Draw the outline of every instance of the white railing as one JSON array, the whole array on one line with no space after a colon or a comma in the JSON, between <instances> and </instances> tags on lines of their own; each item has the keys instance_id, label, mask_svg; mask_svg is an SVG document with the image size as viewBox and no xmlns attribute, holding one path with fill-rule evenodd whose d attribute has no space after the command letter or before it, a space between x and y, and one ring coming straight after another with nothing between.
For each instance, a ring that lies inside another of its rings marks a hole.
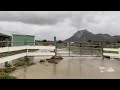
<instances>
[{"instance_id":1,"label":"white railing","mask_svg":"<svg viewBox=\"0 0 120 90\"><path fill-rule=\"evenodd\" d=\"M54 56L56 54L52 52L29 52L28 51L27 56Z\"/></svg>"},{"instance_id":2,"label":"white railing","mask_svg":"<svg viewBox=\"0 0 120 90\"><path fill-rule=\"evenodd\" d=\"M6 47L0 48L0 53L7 52L15 51L27 49L34 49L47 50L54 50L55 48L55 46L19 46L15 47Z\"/></svg>"},{"instance_id":3,"label":"white railing","mask_svg":"<svg viewBox=\"0 0 120 90\"><path fill-rule=\"evenodd\" d=\"M28 46L25 48L30 49L34 49L47 50L54 50L55 48L55 46Z\"/></svg>"},{"instance_id":4,"label":"white railing","mask_svg":"<svg viewBox=\"0 0 120 90\"><path fill-rule=\"evenodd\" d=\"M103 48L103 49L103 56L109 56L111 58L120 58L120 48L114 49L116 48ZM104 52L105 51L114 51L112 52L110 53ZM117 53L119 54L115 53L112 53L114 52L119 52Z\"/></svg>"},{"instance_id":5,"label":"white railing","mask_svg":"<svg viewBox=\"0 0 120 90\"><path fill-rule=\"evenodd\" d=\"M19 58L27 56L26 55L26 53L20 53L22 54L18 54L14 55L1 58L0 59L0 63L3 63L8 61L8 62Z\"/></svg>"},{"instance_id":6,"label":"white railing","mask_svg":"<svg viewBox=\"0 0 120 90\"><path fill-rule=\"evenodd\" d=\"M6 47L0 48L0 53L9 52L23 50L25 50L26 48L27 52L19 54L8 56L0 58L0 63L3 63L8 61L8 62L22 57L29 56L52 56L56 54L54 52L50 52L50 51L54 51L55 50L55 46L19 46L15 47ZM38 49L42 52L28 52L29 49Z\"/></svg>"}]
</instances>

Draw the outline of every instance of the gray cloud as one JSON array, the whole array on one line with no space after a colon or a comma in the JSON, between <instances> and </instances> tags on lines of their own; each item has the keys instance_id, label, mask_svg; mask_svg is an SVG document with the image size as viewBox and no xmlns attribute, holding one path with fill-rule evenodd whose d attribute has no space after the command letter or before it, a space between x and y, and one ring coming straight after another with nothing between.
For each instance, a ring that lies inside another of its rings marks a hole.
<instances>
[{"instance_id":1,"label":"gray cloud","mask_svg":"<svg viewBox=\"0 0 120 90\"><path fill-rule=\"evenodd\" d=\"M39 11L0 11L0 21L17 21L25 23L37 24L44 25L52 25L58 23L59 21L63 21L64 19L65 18L70 16L70 12L64 12L66 11L62 12L64 11L59 12L55 11L54 12L52 11L53 12L47 11L49 12Z\"/></svg>"},{"instance_id":2,"label":"gray cloud","mask_svg":"<svg viewBox=\"0 0 120 90\"><path fill-rule=\"evenodd\" d=\"M120 12L118 11L114 12L110 11L111 12L106 11L102 12L104 11L23 11L4 11L0 11L0 30L4 31L8 31L14 33L30 34L34 34L35 35L37 39L49 39L53 40L54 35L55 37L56 35L57 39L61 39L63 40L70 37L70 36L78 30L84 29L88 29L90 31L94 33L107 33L113 35L120 35L120 30L119 32L120 24L119 26L120 20Z\"/></svg>"}]
</instances>

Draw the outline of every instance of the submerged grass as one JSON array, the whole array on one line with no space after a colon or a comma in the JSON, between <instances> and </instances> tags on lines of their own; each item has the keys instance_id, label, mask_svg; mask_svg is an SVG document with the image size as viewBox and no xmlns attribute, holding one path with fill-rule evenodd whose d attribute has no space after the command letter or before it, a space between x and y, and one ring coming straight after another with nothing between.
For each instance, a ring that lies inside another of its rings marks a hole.
<instances>
[{"instance_id":1,"label":"submerged grass","mask_svg":"<svg viewBox=\"0 0 120 90\"><path fill-rule=\"evenodd\" d=\"M0 79L16 79L16 77L12 76L11 76L8 74L4 72L0 72Z\"/></svg>"},{"instance_id":2,"label":"submerged grass","mask_svg":"<svg viewBox=\"0 0 120 90\"><path fill-rule=\"evenodd\" d=\"M26 58L21 58L16 61L13 65L8 64L6 67L2 68L0 68L0 79L16 79L16 77L8 75L17 69L17 67L25 66L29 66L34 64L32 63L30 63L28 58L24 57Z\"/></svg>"}]
</instances>

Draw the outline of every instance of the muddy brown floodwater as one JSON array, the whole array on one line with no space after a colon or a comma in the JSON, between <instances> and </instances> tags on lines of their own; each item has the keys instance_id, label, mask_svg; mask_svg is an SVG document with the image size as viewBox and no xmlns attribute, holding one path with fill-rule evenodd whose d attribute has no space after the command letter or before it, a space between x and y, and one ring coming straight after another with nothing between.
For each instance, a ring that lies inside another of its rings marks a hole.
<instances>
[{"instance_id":1,"label":"muddy brown floodwater","mask_svg":"<svg viewBox=\"0 0 120 90\"><path fill-rule=\"evenodd\" d=\"M120 61L114 60L105 59L103 60L99 57L64 57L64 59L60 62L57 64L53 64L45 62L46 63L39 63L40 58L35 58L36 64L26 68L21 68L10 74L14 76L15 76L19 79L120 79Z\"/></svg>"}]
</instances>

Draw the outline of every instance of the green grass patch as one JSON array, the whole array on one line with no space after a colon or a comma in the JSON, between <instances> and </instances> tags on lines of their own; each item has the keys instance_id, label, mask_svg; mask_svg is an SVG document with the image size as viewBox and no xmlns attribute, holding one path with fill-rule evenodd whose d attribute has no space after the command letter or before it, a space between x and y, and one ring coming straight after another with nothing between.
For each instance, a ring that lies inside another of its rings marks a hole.
<instances>
[{"instance_id":1,"label":"green grass patch","mask_svg":"<svg viewBox=\"0 0 120 90\"><path fill-rule=\"evenodd\" d=\"M2 72L0 72L0 79L16 79L16 77L12 76L9 75L9 74Z\"/></svg>"}]
</instances>

